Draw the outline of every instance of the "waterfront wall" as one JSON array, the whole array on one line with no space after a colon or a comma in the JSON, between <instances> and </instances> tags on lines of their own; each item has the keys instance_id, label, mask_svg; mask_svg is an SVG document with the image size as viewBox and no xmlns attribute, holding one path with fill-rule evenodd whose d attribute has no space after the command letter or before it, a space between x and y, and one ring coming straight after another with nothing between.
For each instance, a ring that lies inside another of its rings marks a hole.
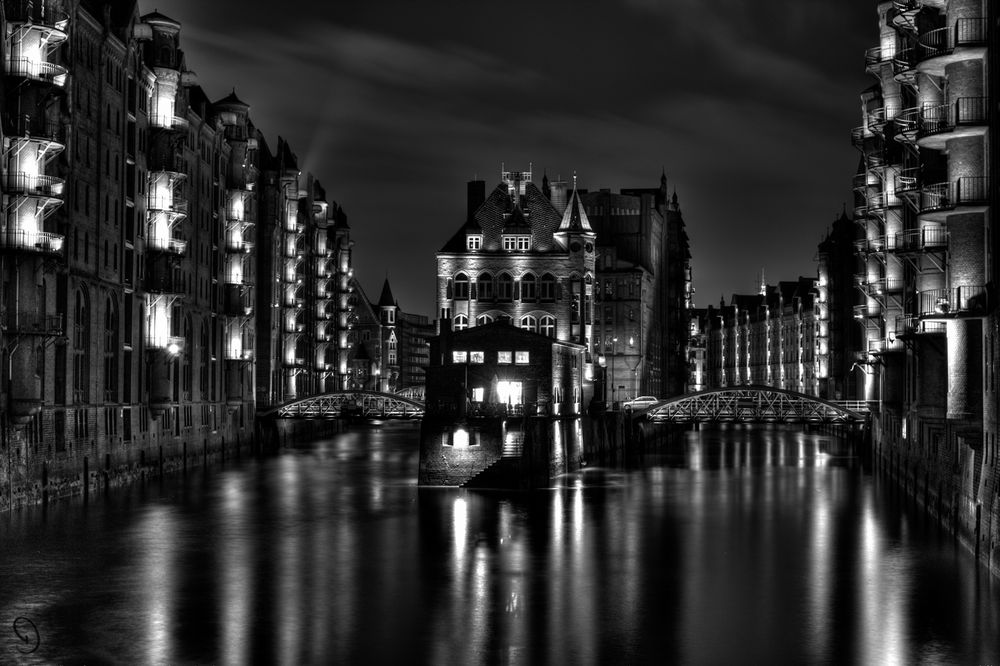
<instances>
[{"instance_id":1,"label":"waterfront wall","mask_svg":"<svg viewBox=\"0 0 1000 666\"><path fill-rule=\"evenodd\" d=\"M996 456L991 442L984 445L982 435L963 422L923 423L918 420L918 427L913 431L904 433L899 416L889 409L875 415L872 431L872 447L875 472L896 483L907 497L954 535L957 541L993 574L1000 577L1000 488Z\"/></svg>"}]
</instances>

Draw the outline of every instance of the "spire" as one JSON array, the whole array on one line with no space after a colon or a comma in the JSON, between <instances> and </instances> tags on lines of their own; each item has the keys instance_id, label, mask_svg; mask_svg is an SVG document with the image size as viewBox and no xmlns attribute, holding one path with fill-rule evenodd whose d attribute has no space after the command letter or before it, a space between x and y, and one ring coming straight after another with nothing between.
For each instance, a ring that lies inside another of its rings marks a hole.
<instances>
[{"instance_id":1,"label":"spire","mask_svg":"<svg viewBox=\"0 0 1000 666\"><path fill-rule=\"evenodd\" d=\"M379 307L395 307L395 300L392 294L388 278L386 276L384 283L378 304Z\"/></svg>"},{"instance_id":2,"label":"spire","mask_svg":"<svg viewBox=\"0 0 1000 666\"><path fill-rule=\"evenodd\" d=\"M574 170L574 183L573 190L566 208L563 214L563 218L558 231L562 232L571 230L589 232L593 231L583 205L581 203L577 189L577 176Z\"/></svg>"}]
</instances>

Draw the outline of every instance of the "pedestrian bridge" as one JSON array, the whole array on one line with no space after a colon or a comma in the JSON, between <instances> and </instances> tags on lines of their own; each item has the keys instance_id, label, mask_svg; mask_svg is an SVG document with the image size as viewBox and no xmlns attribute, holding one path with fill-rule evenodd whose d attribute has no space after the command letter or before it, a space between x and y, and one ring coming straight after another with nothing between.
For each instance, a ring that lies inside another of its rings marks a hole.
<instances>
[{"instance_id":1,"label":"pedestrian bridge","mask_svg":"<svg viewBox=\"0 0 1000 666\"><path fill-rule=\"evenodd\" d=\"M765 386L748 385L708 390L681 396L654 404L645 411L645 418L656 423L738 422L745 423L807 423L862 424L867 420L867 404L862 402L839 403L792 391Z\"/></svg>"},{"instance_id":2,"label":"pedestrian bridge","mask_svg":"<svg viewBox=\"0 0 1000 666\"><path fill-rule=\"evenodd\" d=\"M354 390L320 394L298 399L270 409L261 411L261 415L284 419L328 419L351 418L394 419L418 419L424 416L424 403L404 395L367 391Z\"/></svg>"}]
</instances>

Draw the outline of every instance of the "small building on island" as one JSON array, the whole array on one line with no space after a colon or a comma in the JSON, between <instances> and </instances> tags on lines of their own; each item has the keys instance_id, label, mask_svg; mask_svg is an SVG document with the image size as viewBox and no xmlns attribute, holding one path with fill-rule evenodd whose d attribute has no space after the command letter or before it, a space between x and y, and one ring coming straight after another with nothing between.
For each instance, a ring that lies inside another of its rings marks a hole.
<instances>
[{"instance_id":1,"label":"small building on island","mask_svg":"<svg viewBox=\"0 0 1000 666\"><path fill-rule=\"evenodd\" d=\"M567 455L563 450L552 452L550 431L559 417L577 418L583 413L585 345L560 340L512 325L510 319L501 320L458 331L442 326L441 335L431 341L430 364L427 371L426 410L421 441L419 480L420 485L465 485L486 471L503 476L495 485L543 484L553 475L566 470Z\"/></svg>"}]
</instances>

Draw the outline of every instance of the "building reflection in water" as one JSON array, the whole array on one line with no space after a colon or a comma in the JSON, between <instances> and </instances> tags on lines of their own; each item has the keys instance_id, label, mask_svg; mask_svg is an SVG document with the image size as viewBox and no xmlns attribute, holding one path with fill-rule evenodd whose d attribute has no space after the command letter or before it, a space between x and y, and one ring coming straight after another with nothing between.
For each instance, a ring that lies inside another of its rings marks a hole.
<instances>
[{"instance_id":1,"label":"building reflection in water","mask_svg":"<svg viewBox=\"0 0 1000 666\"><path fill-rule=\"evenodd\" d=\"M846 457L832 451L829 435L736 427L688 434L635 469L586 469L563 476L552 490L515 495L416 487L413 439L404 433L356 431L273 458L202 476L164 480L163 490L140 502L93 504L87 521L67 521L30 542L13 533L5 552L0 614L15 612L9 601L36 609L46 628L46 652L39 661L95 662L111 651L124 663L429 663L781 662L802 663L985 662L1000 649L994 623L1000 610L1000 590L985 587L968 558L903 511ZM121 584L93 592L94 581L79 572L100 569ZM83 653L80 648L109 634L107 626L122 628L112 643ZM562 433L567 457L575 452L574 425ZM36 553L50 550L54 564L42 571ZM93 611L65 613L63 598ZM57 554L75 547L73 567ZM99 523L101 540L85 538ZM122 553L111 565L107 553ZM68 504L49 511L74 511Z\"/></svg>"}]
</instances>

